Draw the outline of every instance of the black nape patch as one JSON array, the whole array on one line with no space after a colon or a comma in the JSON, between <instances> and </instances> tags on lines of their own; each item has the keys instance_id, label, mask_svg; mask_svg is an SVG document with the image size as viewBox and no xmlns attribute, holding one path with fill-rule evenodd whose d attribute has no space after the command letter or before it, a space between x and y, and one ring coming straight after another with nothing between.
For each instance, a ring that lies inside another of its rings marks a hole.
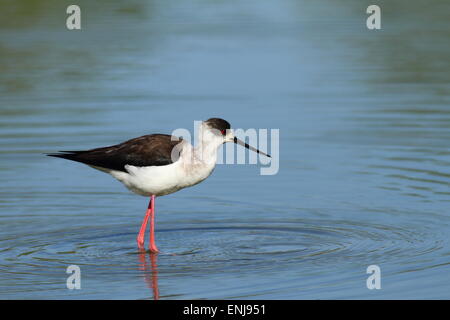
<instances>
[{"instance_id":1,"label":"black nape patch","mask_svg":"<svg viewBox=\"0 0 450 320\"><path fill-rule=\"evenodd\" d=\"M206 121L206 122L211 128L216 129L220 131L226 130L231 128L231 126L229 122L220 118L211 118Z\"/></svg>"}]
</instances>

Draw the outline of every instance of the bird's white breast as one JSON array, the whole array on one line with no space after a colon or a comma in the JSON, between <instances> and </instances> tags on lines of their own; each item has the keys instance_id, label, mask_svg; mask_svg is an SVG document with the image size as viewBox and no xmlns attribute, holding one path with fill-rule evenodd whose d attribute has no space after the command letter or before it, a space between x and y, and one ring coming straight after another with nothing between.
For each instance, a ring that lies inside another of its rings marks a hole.
<instances>
[{"instance_id":1,"label":"bird's white breast","mask_svg":"<svg viewBox=\"0 0 450 320\"><path fill-rule=\"evenodd\" d=\"M161 166L138 167L129 165L124 166L127 172L117 171L109 171L110 174L125 185L130 190L138 194L146 196L153 195L159 196L166 195L187 187L192 186L206 179L214 170L215 164L203 165L187 165L182 161L177 161L169 165Z\"/></svg>"}]
</instances>

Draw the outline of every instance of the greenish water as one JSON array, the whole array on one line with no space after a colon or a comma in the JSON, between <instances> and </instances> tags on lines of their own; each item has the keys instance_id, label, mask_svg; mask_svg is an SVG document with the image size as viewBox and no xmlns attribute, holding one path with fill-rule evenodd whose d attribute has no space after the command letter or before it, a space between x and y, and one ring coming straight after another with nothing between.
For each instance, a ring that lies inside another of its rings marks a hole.
<instances>
[{"instance_id":1,"label":"greenish water","mask_svg":"<svg viewBox=\"0 0 450 320\"><path fill-rule=\"evenodd\" d=\"M382 31L368 31L365 25L367 1L350 1L339 5L332 1L193 1L177 4L164 1L78 1L82 11L82 31L67 31L65 25L67 1L1 1L0 13L0 299L154 299L240 299L335 299L450 298L450 79L449 4L442 1L378 1L382 9ZM85 166L43 156L48 151L82 149L108 145L151 132L169 133L176 128L193 129L193 122L214 116L225 118L238 128L280 128L280 173L262 177L257 165L219 165L209 179L195 187L158 199L156 237L163 254L156 256L138 254L135 240L148 200L132 194L110 177ZM81 268L81 290L66 289L66 268L73 263ZM375 264L381 268L381 290L366 289L366 267Z\"/></svg>"}]
</instances>

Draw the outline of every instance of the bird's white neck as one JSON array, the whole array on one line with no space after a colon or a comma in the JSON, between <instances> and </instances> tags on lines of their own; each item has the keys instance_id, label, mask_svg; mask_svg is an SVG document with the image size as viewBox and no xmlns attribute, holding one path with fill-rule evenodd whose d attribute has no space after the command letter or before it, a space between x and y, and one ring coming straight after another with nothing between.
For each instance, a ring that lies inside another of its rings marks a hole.
<instances>
[{"instance_id":1,"label":"bird's white neck","mask_svg":"<svg viewBox=\"0 0 450 320\"><path fill-rule=\"evenodd\" d=\"M217 158L217 150L220 146L216 143L210 142L203 142L199 141L199 142L195 147L193 151L195 160L210 164L212 163L215 165Z\"/></svg>"},{"instance_id":2,"label":"bird's white neck","mask_svg":"<svg viewBox=\"0 0 450 320\"><path fill-rule=\"evenodd\" d=\"M217 148L223 143L216 141L209 141L199 140L195 147L187 143L183 147L183 151L181 155L181 159L185 167L201 168L202 167L206 169L214 169L217 159Z\"/></svg>"}]
</instances>

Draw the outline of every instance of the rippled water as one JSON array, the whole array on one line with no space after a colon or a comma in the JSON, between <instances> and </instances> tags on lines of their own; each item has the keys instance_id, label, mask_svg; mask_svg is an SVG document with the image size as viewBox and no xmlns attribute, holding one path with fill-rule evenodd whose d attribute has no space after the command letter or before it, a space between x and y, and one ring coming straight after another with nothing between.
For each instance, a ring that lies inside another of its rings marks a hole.
<instances>
[{"instance_id":1,"label":"rippled water","mask_svg":"<svg viewBox=\"0 0 450 320\"><path fill-rule=\"evenodd\" d=\"M450 88L448 4L437 1L382 1L383 16L382 31L374 32L365 29L365 8L372 3L356 1L338 7L330 1L247 1L240 3L193 1L188 4L169 4L164 1L79 1L83 19L82 31L65 31L65 4L56 1L12 1L0 7L0 298L80 299L113 298L137 299L242 298L251 299L450 298L450 188ZM157 242L162 253L157 256L139 253L134 243L148 200L132 194L110 177L85 166L43 156L45 152L106 146L150 132L170 132L177 127L193 130L193 120L221 116L238 128L280 128L280 172L273 176L261 176L257 165L218 165L213 175L200 185L157 200ZM381 268L382 290L366 289L366 267L375 264ZM73 263L81 268L81 290L66 289L66 268Z\"/></svg>"}]
</instances>

